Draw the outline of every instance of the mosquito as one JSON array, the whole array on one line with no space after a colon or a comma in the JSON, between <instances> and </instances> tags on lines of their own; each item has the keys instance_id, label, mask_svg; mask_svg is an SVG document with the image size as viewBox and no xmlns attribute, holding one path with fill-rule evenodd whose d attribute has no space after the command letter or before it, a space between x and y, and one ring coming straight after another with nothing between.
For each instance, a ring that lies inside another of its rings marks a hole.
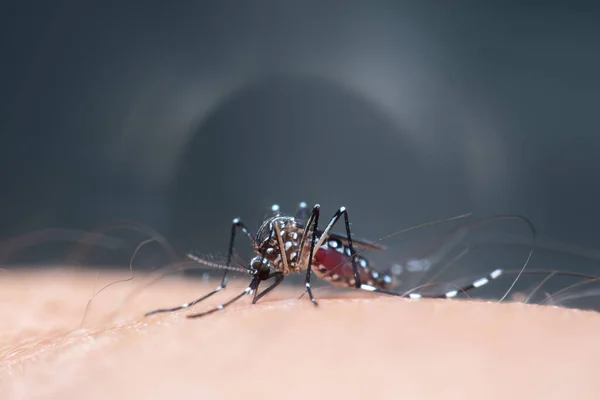
<instances>
[{"instance_id":1,"label":"mosquito","mask_svg":"<svg viewBox=\"0 0 600 400\"><path fill-rule=\"evenodd\" d=\"M381 272L372 268L368 260L356 251L386 249L378 243L386 237L376 242L354 238L351 232L347 208L340 206L323 230L319 226L321 210L319 203L310 210L305 202L301 202L295 217L282 214L278 205L272 205L272 214L263 221L255 236L238 217L233 219L226 265L221 265L204 260L192 252L187 254L188 258L202 264L224 270L220 284L212 291L195 300L176 307L149 311L145 316L161 313L172 312L191 307L227 288L228 273L234 271L247 273L251 278L250 283L242 292L217 307L199 313L187 315L187 318L198 318L224 309L246 295L253 295L252 304L256 303L279 285L288 274L305 272L304 284L306 293L314 306L318 305L313 293L311 282L312 274L334 285L377 293L414 299L423 298L453 298L459 294L483 286L507 272L518 275L500 301L506 297L527 266L532 256L535 245L536 233L534 226L527 218L517 215L500 215L487 218L474 223L480 223L494 219L516 219L525 222L533 234L533 238L526 260L519 270L510 271L496 269L463 285L441 293L431 294L411 292L396 292L391 290L397 283L397 276L401 273L396 265L387 272ZM249 263L247 268L238 268L232 265L236 235L240 230L250 241L256 255ZM460 219L470 215L470 214L427 223L396 232L389 236L442 222ZM334 233L333 229L343 219L346 234ZM272 284L259 292L261 282L273 279ZM455 238L460 238L462 233L460 229L453 233ZM427 263L436 262L429 259Z\"/></svg>"}]
</instances>

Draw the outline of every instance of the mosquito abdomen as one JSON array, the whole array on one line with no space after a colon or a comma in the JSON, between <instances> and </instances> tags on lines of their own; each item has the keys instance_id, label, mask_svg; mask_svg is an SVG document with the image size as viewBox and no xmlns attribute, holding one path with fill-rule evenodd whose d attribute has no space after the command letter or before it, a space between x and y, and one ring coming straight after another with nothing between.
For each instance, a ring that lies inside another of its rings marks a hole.
<instances>
[{"instance_id":1,"label":"mosquito abdomen","mask_svg":"<svg viewBox=\"0 0 600 400\"><path fill-rule=\"evenodd\" d=\"M330 240L328 244L319 249L314 258L316 264L313 270L319 277L328 281L337 286L344 286L355 287L355 282L350 250L347 246L343 246L337 241ZM367 260L359 255L355 255L356 265L357 263L361 283L370 285L377 288L386 289L394 286L394 280L391 275L377 271L371 268Z\"/></svg>"}]
</instances>

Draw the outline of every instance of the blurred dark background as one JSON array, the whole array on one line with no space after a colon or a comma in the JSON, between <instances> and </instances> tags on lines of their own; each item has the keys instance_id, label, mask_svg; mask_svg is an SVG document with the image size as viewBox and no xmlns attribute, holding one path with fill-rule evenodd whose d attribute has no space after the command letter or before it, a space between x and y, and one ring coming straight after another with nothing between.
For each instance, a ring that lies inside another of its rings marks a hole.
<instances>
[{"instance_id":1,"label":"blurred dark background","mask_svg":"<svg viewBox=\"0 0 600 400\"><path fill-rule=\"evenodd\" d=\"M327 217L341 205L346 205L361 236L376 237L419 222L470 212L478 214L515 213L526 215L536 224L542 239L595 249L600 237L597 178L600 171L598 101L600 90L600 25L597 7L579 7L575 3L459 2L433 1L346 2L208 1L175 4L153 1L88 2L58 0L53 2L3 2L0 11L0 169L0 235L4 240L41 228L89 229L116 219L135 220L161 231L178 250L193 246L202 251L226 251L231 218L239 216L255 229L273 202L292 212L299 201L320 202Z\"/></svg>"}]
</instances>

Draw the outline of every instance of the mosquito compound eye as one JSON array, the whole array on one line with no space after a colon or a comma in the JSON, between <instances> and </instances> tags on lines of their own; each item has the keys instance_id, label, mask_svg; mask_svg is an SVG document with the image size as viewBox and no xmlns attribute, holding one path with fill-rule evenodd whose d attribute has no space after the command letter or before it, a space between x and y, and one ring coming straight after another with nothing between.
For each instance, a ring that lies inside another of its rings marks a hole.
<instances>
[{"instance_id":1,"label":"mosquito compound eye","mask_svg":"<svg viewBox=\"0 0 600 400\"><path fill-rule=\"evenodd\" d=\"M271 267L271 266L268 260L260 256L257 256L250 261L249 267L253 270L261 272L264 271L270 271Z\"/></svg>"},{"instance_id":2,"label":"mosquito compound eye","mask_svg":"<svg viewBox=\"0 0 600 400\"><path fill-rule=\"evenodd\" d=\"M250 262L250 268L257 271L261 269L262 267L263 262L262 261L262 257L254 257Z\"/></svg>"},{"instance_id":3,"label":"mosquito compound eye","mask_svg":"<svg viewBox=\"0 0 600 400\"><path fill-rule=\"evenodd\" d=\"M250 263L250 269L254 271L254 273L258 275L261 280L268 279L271 273L271 266L269 262L265 259L259 256L252 259Z\"/></svg>"}]
</instances>

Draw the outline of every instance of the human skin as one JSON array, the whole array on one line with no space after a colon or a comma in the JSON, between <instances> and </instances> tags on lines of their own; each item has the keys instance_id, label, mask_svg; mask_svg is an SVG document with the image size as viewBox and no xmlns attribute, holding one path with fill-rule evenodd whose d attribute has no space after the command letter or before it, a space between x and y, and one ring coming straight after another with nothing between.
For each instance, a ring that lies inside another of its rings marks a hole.
<instances>
[{"instance_id":1,"label":"human skin","mask_svg":"<svg viewBox=\"0 0 600 400\"><path fill-rule=\"evenodd\" d=\"M546 306L454 300L408 300L352 291L347 296L335 298L323 293L316 308L306 298L298 299L303 289L283 286L253 306L247 297L223 311L198 319L186 319L186 311L143 318L143 313L157 307L173 306L194 299L210 289L213 283L173 278L145 288L145 276L111 286L95 298L80 329L87 302L94 288L128 275L114 274L54 270L0 273L0 399L240 399L384 398L411 399L597 399L597 364L600 359L600 317L597 313ZM237 294L242 287L230 287L218 297L194 307L193 311L202 311ZM143 288L136 296L128 296L137 288Z\"/></svg>"}]
</instances>

